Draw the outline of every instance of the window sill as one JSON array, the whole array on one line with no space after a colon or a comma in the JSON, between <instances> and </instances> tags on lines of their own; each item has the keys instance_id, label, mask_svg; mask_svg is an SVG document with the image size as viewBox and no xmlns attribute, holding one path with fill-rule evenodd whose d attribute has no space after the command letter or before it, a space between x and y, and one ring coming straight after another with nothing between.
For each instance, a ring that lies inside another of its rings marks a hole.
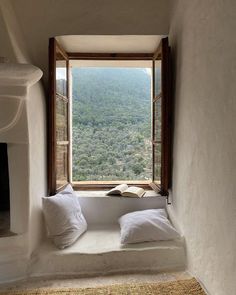
<instances>
[{"instance_id":1,"label":"window sill","mask_svg":"<svg viewBox=\"0 0 236 295\"><path fill-rule=\"evenodd\" d=\"M150 190L151 189L150 186L151 181L150 180L144 181L124 181L126 180L121 181L117 180L119 181L84 181L72 182L72 185L74 189L79 191L88 190L94 191L105 190L109 190L114 187L120 184L125 183L129 185L132 185L141 187L146 190Z\"/></svg>"},{"instance_id":2,"label":"window sill","mask_svg":"<svg viewBox=\"0 0 236 295\"><path fill-rule=\"evenodd\" d=\"M144 196L140 198L138 197L123 197L118 195L112 196L108 196L105 194L109 191L107 190L89 190L91 191L86 190L82 190L76 191L76 192L79 197L88 198L98 198L119 199L126 199L133 200L151 198L158 197L162 197L161 195L156 193L155 191L148 189L150 190L146 190L146 192Z\"/></svg>"}]
</instances>

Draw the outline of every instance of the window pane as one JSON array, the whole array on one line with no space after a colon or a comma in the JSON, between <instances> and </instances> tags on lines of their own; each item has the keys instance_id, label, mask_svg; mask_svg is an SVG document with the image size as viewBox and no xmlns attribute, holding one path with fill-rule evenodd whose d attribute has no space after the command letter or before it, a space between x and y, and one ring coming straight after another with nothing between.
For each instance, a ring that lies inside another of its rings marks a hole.
<instances>
[{"instance_id":1,"label":"window pane","mask_svg":"<svg viewBox=\"0 0 236 295\"><path fill-rule=\"evenodd\" d=\"M57 54L56 63L56 92L64 96L67 96L67 63L65 59L59 54Z\"/></svg>"},{"instance_id":2,"label":"window pane","mask_svg":"<svg viewBox=\"0 0 236 295\"><path fill-rule=\"evenodd\" d=\"M154 103L154 114L155 118L154 131L154 141L156 141L160 142L161 140L161 107L162 99L161 97L156 101Z\"/></svg>"},{"instance_id":3,"label":"window pane","mask_svg":"<svg viewBox=\"0 0 236 295\"><path fill-rule=\"evenodd\" d=\"M151 70L146 68L113 68L72 68L73 86L73 146L73 181L79 181L140 180L151 180L152 170L151 129Z\"/></svg>"},{"instance_id":4,"label":"window pane","mask_svg":"<svg viewBox=\"0 0 236 295\"><path fill-rule=\"evenodd\" d=\"M56 137L57 141L67 141L68 139L67 125L68 123L68 105L67 101L66 101L58 95L56 97Z\"/></svg>"},{"instance_id":5,"label":"window pane","mask_svg":"<svg viewBox=\"0 0 236 295\"><path fill-rule=\"evenodd\" d=\"M161 92L161 60L155 60L155 96L159 95Z\"/></svg>"},{"instance_id":6,"label":"window pane","mask_svg":"<svg viewBox=\"0 0 236 295\"><path fill-rule=\"evenodd\" d=\"M155 162L154 171L154 182L160 183L161 177L161 143L156 143L154 146L154 158Z\"/></svg>"},{"instance_id":7,"label":"window pane","mask_svg":"<svg viewBox=\"0 0 236 295\"><path fill-rule=\"evenodd\" d=\"M56 187L58 188L67 183L68 181L68 163L67 159L68 155L68 145L57 145L56 160L56 181L57 179Z\"/></svg>"},{"instance_id":8,"label":"window pane","mask_svg":"<svg viewBox=\"0 0 236 295\"><path fill-rule=\"evenodd\" d=\"M161 110L162 100L161 94L162 90L161 79L161 60L155 60L155 65L154 69L155 71L154 78L155 76L154 91L154 99L158 97L158 99L153 103L154 113L154 139L153 137L154 143L153 147L154 151L154 165L153 178L155 183L160 184L161 180L161 139L162 141L161 134L161 130L162 114Z\"/></svg>"}]
</instances>

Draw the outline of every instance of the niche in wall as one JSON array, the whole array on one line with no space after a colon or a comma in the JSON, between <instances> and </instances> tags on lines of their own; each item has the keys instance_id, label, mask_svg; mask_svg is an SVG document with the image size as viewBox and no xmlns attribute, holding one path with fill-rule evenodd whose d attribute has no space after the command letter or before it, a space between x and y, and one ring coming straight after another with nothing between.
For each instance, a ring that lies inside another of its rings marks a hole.
<instances>
[{"instance_id":1,"label":"niche in wall","mask_svg":"<svg viewBox=\"0 0 236 295\"><path fill-rule=\"evenodd\" d=\"M0 199L0 236L5 234L9 231L10 227L10 198L9 179L8 158L7 148L7 144L5 143L0 143L0 186L1 190Z\"/></svg>"}]
</instances>

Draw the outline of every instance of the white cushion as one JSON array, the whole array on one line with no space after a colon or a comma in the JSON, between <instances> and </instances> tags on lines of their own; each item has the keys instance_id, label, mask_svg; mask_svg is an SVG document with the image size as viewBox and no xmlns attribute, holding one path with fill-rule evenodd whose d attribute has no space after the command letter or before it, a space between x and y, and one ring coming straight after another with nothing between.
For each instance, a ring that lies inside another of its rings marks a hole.
<instances>
[{"instance_id":1,"label":"white cushion","mask_svg":"<svg viewBox=\"0 0 236 295\"><path fill-rule=\"evenodd\" d=\"M43 197L43 210L49 237L52 238L54 243L58 248L62 249L69 246L75 242L87 228L87 223L82 213L78 198L71 185L67 185L65 189L57 194L53 196L49 197Z\"/></svg>"},{"instance_id":2,"label":"white cushion","mask_svg":"<svg viewBox=\"0 0 236 295\"><path fill-rule=\"evenodd\" d=\"M119 218L119 222L121 229L121 243L125 244L142 242L151 241L170 240L180 238L179 234L176 230L171 224L167 217L167 213L166 213L165 209L151 209L145 210L132 212L124 215Z\"/></svg>"}]
</instances>

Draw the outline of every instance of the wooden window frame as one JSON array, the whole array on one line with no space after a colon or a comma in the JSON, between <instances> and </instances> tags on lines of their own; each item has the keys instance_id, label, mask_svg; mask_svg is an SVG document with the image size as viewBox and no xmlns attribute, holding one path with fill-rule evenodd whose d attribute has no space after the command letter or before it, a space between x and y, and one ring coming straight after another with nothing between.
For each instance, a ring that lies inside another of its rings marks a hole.
<instances>
[{"instance_id":1,"label":"wooden window frame","mask_svg":"<svg viewBox=\"0 0 236 295\"><path fill-rule=\"evenodd\" d=\"M156 51L153 56L153 72L152 74L153 78L152 82L153 86L152 101L153 108L152 115L153 124L152 125L152 136L153 146L152 150L153 158L153 180L150 185L155 191L164 196L168 196L169 194L168 190L170 189L171 185L171 157L172 143L171 139L172 125L172 110L171 87L171 51L170 47L168 43L168 37L162 39ZM154 148L155 144L154 139L155 135L154 134L155 123L154 104L160 98L162 99L161 110L161 177L160 184L156 184L154 177L155 164L154 153ZM155 88L155 60L161 60L161 90L160 94L156 95Z\"/></svg>"},{"instance_id":2,"label":"wooden window frame","mask_svg":"<svg viewBox=\"0 0 236 295\"><path fill-rule=\"evenodd\" d=\"M47 147L48 157L48 195L53 195L58 191L63 189L67 184L67 183L58 188L56 186L56 149L58 144L56 136L56 101L57 97L56 88L56 55L58 51L64 58L66 62L67 84L66 88L67 96L65 99L67 102L67 122L68 120L67 129L67 139L66 143L68 147L67 168L68 182L70 182L70 156L70 144L71 146L70 137L70 105L69 82L69 59L67 54L64 50L58 43L55 38L50 38L49 41L49 97L47 105L47 111L48 117L47 121L48 131L48 143ZM62 97L64 95L59 95ZM63 144L63 142L60 143Z\"/></svg>"},{"instance_id":3,"label":"wooden window frame","mask_svg":"<svg viewBox=\"0 0 236 295\"><path fill-rule=\"evenodd\" d=\"M146 53L89 53L67 52L59 45L55 38L50 38L49 43L49 89L48 112L48 194L50 195L54 194L64 188L65 185L56 190L56 160L55 109L55 99L49 99L56 96L55 71L56 66L55 51L55 47L60 50L60 53L64 56L67 61L67 81L69 81L69 60L137 60L147 60L162 59L166 52L163 52L163 44L168 45L168 38L164 38L161 42L154 54ZM126 183L142 187L145 189L152 187L155 191L164 196L168 196L168 190L170 187L170 142L171 127L170 105L170 92L170 75L169 70L164 75L168 75L168 79L164 78L162 81L162 94L166 103L162 105L162 146L164 153L161 160L161 185L158 185L153 181L126 181ZM118 184L123 183L123 181L78 181L76 182L72 182L72 186L77 190L102 190L109 189ZM71 141L70 143L68 161L68 174L69 176L68 183L72 181L71 172L71 145ZM70 113L68 108L68 124L71 123ZM68 126L68 140L71 136L70 132L71 126ZM164 67L170 69L170 60L167 60L168 65ZM67 84L67 91L69 94L69 82ZM153 92L153 101L159 97L154 98L154 89ZM69 107L70 105L70 95L69 97ZM167 46L169 51L171 49Z\"/></svg>"}]
</instances>

